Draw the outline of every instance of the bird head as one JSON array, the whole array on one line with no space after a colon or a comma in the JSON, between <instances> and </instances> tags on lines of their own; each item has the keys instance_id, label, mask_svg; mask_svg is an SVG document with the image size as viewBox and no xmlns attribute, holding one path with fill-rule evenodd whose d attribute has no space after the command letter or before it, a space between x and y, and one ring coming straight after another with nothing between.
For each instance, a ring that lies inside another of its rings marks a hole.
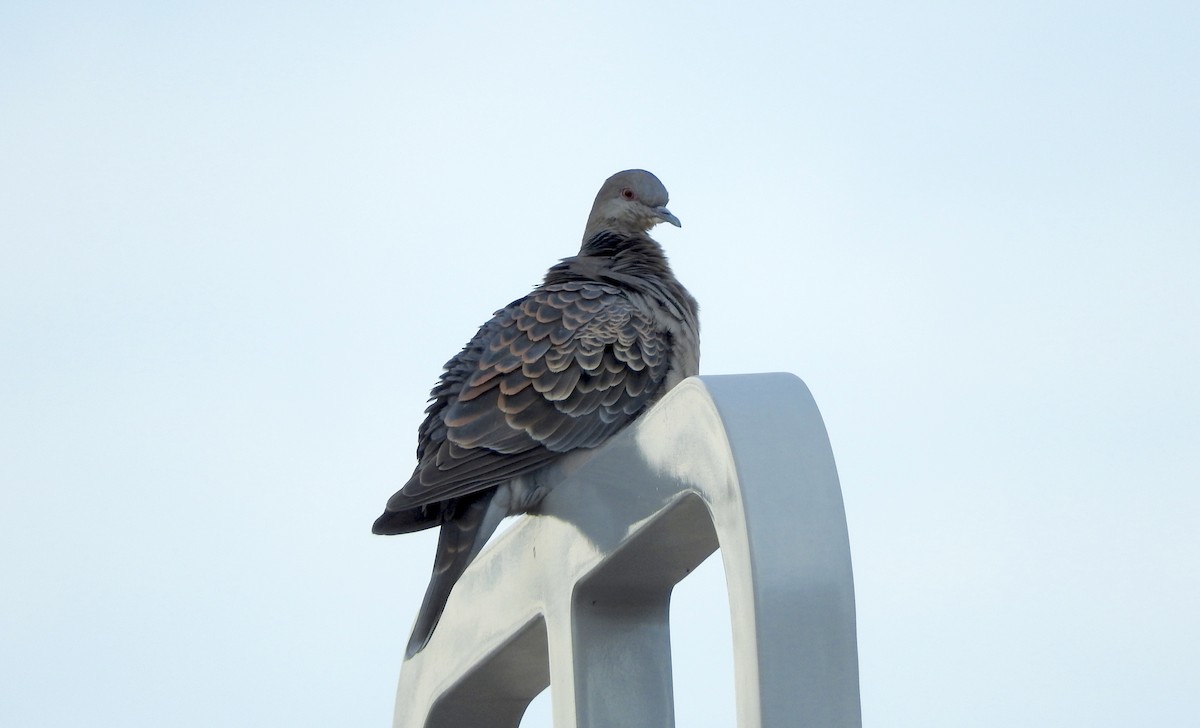
<instances>
[{"instance_id":1,"label":"bird head","mask_svg":"<svg viewBox=\"0 0 1200 728\"><path fill-rule=\"evenodd\" d=\"M681 227L679 219L667 209L668 197L667 190L656 176L644 170L635 169L619 172L606 180L597 194L584 235L585 241L596 233L606 230L622 234L633 235L644 233L660 222L666 222Z\"/></svg>"}]
</instances>

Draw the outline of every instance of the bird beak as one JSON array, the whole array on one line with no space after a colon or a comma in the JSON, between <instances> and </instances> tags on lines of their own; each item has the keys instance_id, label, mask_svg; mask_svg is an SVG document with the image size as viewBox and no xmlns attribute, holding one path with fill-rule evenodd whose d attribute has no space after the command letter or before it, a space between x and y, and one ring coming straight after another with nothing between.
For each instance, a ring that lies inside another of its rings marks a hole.
<instances>
[{"instance_id":1,"label":"bird beak","mask_svg":"<svg viewBox=\"0 0 1200 728\"><path fill-rule=\"evenodd\" d=\"M662 220L676 226L681 228L681 221L664 206L655 207L654 210L655 214Z\"/></svg>"}]
</instances>

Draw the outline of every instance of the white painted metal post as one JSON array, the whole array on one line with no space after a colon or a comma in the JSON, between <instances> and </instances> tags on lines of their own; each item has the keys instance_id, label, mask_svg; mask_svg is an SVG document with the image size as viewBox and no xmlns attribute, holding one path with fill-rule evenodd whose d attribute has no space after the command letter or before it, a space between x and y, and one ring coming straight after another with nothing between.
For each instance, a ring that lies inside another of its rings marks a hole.
<instances>
[{"instance_id":1,"label":"white painted metal post","mask_svg":"<svg viewBox=\"0 0 1200 728\"><path fill-rule=\"evenodd\" d=\"M853 728L861 726L853 587L847 530L835 464L822 420L805 385L791 374L697 377L684 382L549 494L539 516L526 517L485 550L457 583L429 646L404 664L400 677L394 723L397 728L516 728L529 702L549 684L555 728L660 728L674 726L669 630L669 600L672 587L719 546L723 557L731 609L738 724L742 728Z\"/></svg>"}]
</instances>

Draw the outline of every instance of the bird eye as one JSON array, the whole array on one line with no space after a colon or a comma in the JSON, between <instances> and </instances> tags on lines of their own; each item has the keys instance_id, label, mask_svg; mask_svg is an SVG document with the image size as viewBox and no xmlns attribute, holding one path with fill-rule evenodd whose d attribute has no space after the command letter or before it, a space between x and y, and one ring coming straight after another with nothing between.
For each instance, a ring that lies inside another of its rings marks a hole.
<instances>
[{"instance_id":1,"label":"bird eye","mask_svg":"<svg viewBox=\"0 0 1200 728\"><path fill-rule=\"evenodd\" d=\"M633 200L635 197L633 190L629 188L624 188L621 192L622 197L627 200Z\"/></svg>"}]
</instances>

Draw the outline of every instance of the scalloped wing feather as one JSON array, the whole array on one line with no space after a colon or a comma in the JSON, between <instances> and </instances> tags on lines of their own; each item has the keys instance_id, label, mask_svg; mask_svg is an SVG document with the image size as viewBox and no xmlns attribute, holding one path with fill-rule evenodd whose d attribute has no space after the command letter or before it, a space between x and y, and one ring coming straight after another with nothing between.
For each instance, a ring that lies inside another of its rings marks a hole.
<instances>
[{"instance_id":1,"label":"scalloped wing feather","mask_svg":"<svg viewBox=\"0 0 1200 728\"><path fill-rule=\"evenodd\" d=\"M656 325L652 315L636 306L620 287L589 281L570 281L542 287L498 312L454 359L448 362L419 433L418 465L410 481L387 503L390 511L415 508L498 485L516 476L537 470L571 449L597 447L631 421L662 392L668 369L669 335Z\"/></svg>"}]
</instances>

